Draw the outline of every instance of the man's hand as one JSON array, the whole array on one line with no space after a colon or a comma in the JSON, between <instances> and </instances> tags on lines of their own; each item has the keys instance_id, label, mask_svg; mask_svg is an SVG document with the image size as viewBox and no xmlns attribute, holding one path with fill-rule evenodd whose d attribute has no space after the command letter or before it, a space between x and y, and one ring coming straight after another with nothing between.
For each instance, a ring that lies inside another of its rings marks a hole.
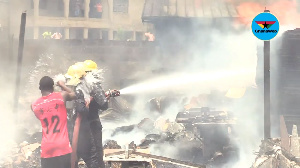
<instances>
[{"instance_id":1,"label":"man's hand","mask_svg":"<svg viewBox=\"0 0 300 168\"><path fill-rule=\"evenodd\" d=\"M65 85L64 81L58 81L57 84L60 88L61 87L65 86Z\"/></svg>"}]
</instances>

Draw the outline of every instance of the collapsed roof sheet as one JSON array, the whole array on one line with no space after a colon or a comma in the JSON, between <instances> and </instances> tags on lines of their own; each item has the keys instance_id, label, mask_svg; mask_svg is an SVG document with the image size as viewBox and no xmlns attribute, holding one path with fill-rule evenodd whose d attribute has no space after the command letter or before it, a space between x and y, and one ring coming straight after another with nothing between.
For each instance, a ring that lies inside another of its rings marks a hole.
<instances>
[{"instance_id":1,"label":"collapsed roof sheet","mask_svg":"<svg viewBox=\"0 0 300 168\"><path fill-rule=\"evenodd\" d=\"M231 3L226 2L223 0L145 0L144 11L143 9L142 20L145 21L151 21L152 19L166 17L170 17L191 18L228 18L239 17L236 7Z\"/></svg>"}]
</instances>

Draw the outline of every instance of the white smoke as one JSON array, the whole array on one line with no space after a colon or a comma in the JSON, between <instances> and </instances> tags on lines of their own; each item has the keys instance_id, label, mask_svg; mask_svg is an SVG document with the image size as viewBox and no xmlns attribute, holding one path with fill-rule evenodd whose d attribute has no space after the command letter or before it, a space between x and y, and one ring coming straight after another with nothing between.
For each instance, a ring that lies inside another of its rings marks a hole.
<instances>
[{"instance_id":1,"label":"white smoke","mask_svg":"<svg viewBox=\"0 0 300 168\"><path fill-rule=\"evenodd\" d=\"M157 97L169 94L180 95L191 97L209 93L213 90L217 90L226 91L231 88L238 87L243 87L247 88L245 95L254 94L254 96L235 100L233 100L234 104L227 104L227 109L234 112L239 118L239 125L235 128L240 140L235 142L240 148L240 161L228 163L233 167L250 167L255 157L253 151L257 149L262 137L260 131L262 128L260 115L262 112L256 106L263 101L257 101L258 97L257 89L248 89L257 85L255 81L257 64L257 47L261 42L252 33L250 29L237 33L221 31L213 28L206 32L201 32L201 35L195 37L195 41L185 44L190 47L190 53L192 57L187 57L185 68L179 67L172 67L174 75L165 75L130 86L121 90L121 94L131 94L136 95L136 100L134 108L134 112L130 121L136 122L147 117L157 118L161 116L150 113L142 110L145 108L145 102L149 100L152 96ZM163 148L159 145L150 147L153 153L161 156L176 157L179 150L173 145L161 144ZM160 117L168 118L173 122L178 112L183 108L172 104L169 109ZM159 59L155 61L152 60L154 68L162 62ZM196 48L201 45L205 45L205 51L201 52ZM197 39L210 39L209 43L202 43L201 40L197 41ZM177 72L176 69L182 69Z\"/></svg>"}]
</instances>

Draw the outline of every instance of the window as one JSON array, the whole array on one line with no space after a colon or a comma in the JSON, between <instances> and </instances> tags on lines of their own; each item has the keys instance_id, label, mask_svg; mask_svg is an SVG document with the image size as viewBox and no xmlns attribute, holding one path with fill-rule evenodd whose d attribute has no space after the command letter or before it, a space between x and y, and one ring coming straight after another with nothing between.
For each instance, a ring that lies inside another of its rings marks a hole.
<instances>
[{"instance_id":1,"label":"window","mask_svg":"<svg viewBox=\"0 0 300 168\"><path fill-rule=\"evenodd\" d=\"M58 0L57 6L58 4L58 10L63 12L64 10L64 1L62 0Z\"/></svg>"},{"instance_id":2,"label":"window","mask_svg":"<svg viewBox=\"0 0 300 168\"><path fill-rule=\"evenodd\" d=\"M143 36L144 36L143 32L136 32L136 41L143 41Z\"/></svg>"},{"instance_id":3,"label":"window","mask_svg":"<svg viewBox=\"0 0 300 168\"><path fill-rule=\"evenodd\" d=\"M104 31L103 29L102 34L102 40L107 41L108 39L108 31Z\"/></svg>"},{"instance_id":4,"label":"window","mask_svg":"<svg viewBox=\"0 0 300 168\"><path fill-rule=\"evenodd\" d=\"M40 0L39 4L39 8L42 9L46 9L47 7L47 0Z\"/></svg>"},{"instance_id":5,"label":"window","mask_svg":"<svg viewBox=\"0 0 300 168\"><path fill-rule=\"evenodd\" d=\"M133 36L133 32L131 31L115 31L113 32L114 40L125 41L132 41Z\"/></svg>"},{"instance_id":6,"label":"window","mask_svg":"<svg viewBox=\"0 0 300 168\"><path fill-rule=\"evenodd\" d=\"M94 29L92 28L88 30L88 39L100 39L100 30L98 29Z\"/></svg>"},{"instance_id":7,"label":"window","mask_svg":"<svg viewBox=\"0 0 300 168\"><path fill-rule=\"evenodd\" d=\"M113 12L124 13L128 13L129 0L113 0Z\"/></svg>"}]
</instances>

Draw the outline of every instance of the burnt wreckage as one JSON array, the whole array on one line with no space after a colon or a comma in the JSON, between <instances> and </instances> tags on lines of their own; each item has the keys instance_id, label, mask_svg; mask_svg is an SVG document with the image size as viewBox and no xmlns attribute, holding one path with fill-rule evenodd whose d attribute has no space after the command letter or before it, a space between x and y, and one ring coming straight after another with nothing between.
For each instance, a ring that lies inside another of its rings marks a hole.
<instances>
[{"instance_id":1,"label":"burnt wreckage","mask_svg":"<svg viewBox=\"0 0 300 168\"><path fill-rule=\"evenodd\" d=\"M127 162L130 157L128 151L130 149L134 156L129 161L140 161L139 157L151 159L152 158L161 156L149 155L150 150L150 146L155 146L156 149L163 150L169 145L173 145L180 152L175 157L174 165L179 159L185 163L198 164L202 164L215 166L224 164L230 160L238 159L238 148L234 145L237 139L233 128L236 123L236 120L230 112L212 110L206 107L200 108L193 108L177 114L175 122L171 122L167 119L158 118L155 122L148 118L143 119L139 124L119 127L113 131L112 136L120 134L128 133L134 130L139 130L144 132L147 134L138 146L132 142L123 151L116 141L108 140L104 146L105 152L110 154L104 156L109 163L122 162ZM149 154L141 156L141 153ZM169 162L174 162L170 158ZM114 154L112 149L116 150ZM126 157L126 151L127 149L127 158Z\"/></svg>"}]
</instances>

